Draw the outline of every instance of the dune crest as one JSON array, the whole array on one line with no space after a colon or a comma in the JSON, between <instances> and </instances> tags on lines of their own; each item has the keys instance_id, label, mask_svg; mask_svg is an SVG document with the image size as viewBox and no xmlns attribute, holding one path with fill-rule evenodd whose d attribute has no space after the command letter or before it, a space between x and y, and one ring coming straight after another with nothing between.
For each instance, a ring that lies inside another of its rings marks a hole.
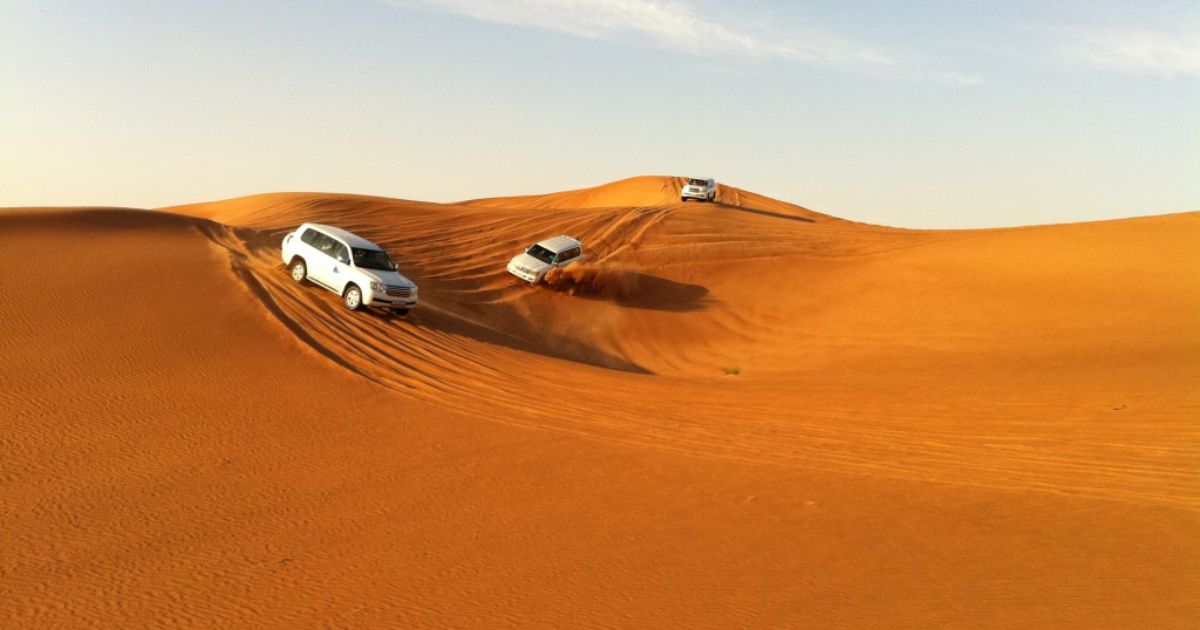
<instances>
[{"instance_id":1,"label":"dune crest","mask_svg":"<svg viewBox=\"0 0 1200 630\"><path fill-rule=\"evenodd\" d=\"M460 202L456 205L505 208L567 209L622 208L662 206L679 204L682 187L687 178L672 176L639 176L582 189L547 194L479 199ZM835 220L830 216L820 214L803 207L773 199L724 184L720 184L715 202L719 204L761 211L773 211L795 216Z\"/></svg>"}]
</instances>

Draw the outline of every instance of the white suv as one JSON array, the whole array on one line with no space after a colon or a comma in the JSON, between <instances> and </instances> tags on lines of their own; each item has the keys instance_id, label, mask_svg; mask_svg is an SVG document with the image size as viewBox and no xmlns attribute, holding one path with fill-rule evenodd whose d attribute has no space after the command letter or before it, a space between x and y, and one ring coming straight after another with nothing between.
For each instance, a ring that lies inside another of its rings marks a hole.
<instances>
[{"instance_id":1,"label":"white suv","mask_svg":"<svg viewBox=\"0 0 1200 630\"><path fill-rule=\"evenodd\" d=\"M540 282L551 269L583 260L582 244L577 240L569 236L562 235L544 240L530 246L524 252L511 259L507 266L508 272L532 284Z\"/></svg>"},{"instance_id":2,"label":"white suv","mask_svg":"<svg viewBox=\"0 0 1200 630\"><path fill-rule=\"evenodd\" d=\"M398 273L395 264L381 247L367 240L341 229L319 224L306 223L284 237L281 250L282 259L288 266L292 279L301 284L307 279L342 296L344 307L356 311L364 306L386 307L402 315L417 305L417 287L412 281Z\"/></svg>"},{"instance_id":3,"label":"white suv","mask_svg":"<svg viewBox=\"0 0 1200 630\"><path fill-rule=\"evenodd\" d=\"M681 190L681 202L686 202L690 199L713 202L716 196L717 185L714 179L699 179L693 178L688 180Z\"/></svg>"}]
</instances>

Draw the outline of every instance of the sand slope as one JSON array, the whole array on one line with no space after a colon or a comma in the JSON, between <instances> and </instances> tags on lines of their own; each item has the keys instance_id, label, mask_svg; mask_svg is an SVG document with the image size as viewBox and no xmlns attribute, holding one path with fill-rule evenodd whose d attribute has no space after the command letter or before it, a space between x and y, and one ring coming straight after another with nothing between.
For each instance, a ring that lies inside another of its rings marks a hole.
<instances>
[{"instance_id":1,"label":"sand slope","mask_svg":"<svg viewBox=\"0 0 1200 630\"><path fill-rule=\"evenodd\" d=\"M728 187L717 204L679 204L676 178L638 178L582 191L444 205L351 195L273 194L151 212L115 209L3 211L0 256L8 269L59 251L33 273L5 276L0 400L3 514L0 569L0 615L23 626L260 624L290 626L857 627L1190 627L1198 611L1197 479L1200 397L1200 213L1003 231L908 231L847 222ZM421 286L423 306L408 318L343 312L333 294L292 284L277 258L280 235L308 219L341 225L382 243ZM559 232L583 238L592 262L557 290L524 286L503 273L503 263L524 244Z\"/></svg>"}]
</instances>

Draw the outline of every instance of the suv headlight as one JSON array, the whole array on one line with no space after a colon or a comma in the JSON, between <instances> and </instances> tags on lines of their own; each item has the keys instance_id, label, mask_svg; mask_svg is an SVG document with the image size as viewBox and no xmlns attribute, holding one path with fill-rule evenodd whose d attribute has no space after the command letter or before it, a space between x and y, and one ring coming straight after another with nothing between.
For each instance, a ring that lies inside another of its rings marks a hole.
<instances>
[{"instance_id":1,"label":"suv headlight","mask_svg":"<svg viewBox=\"0 0 1200 630\"><path fill-rule=\"evenodd\" d=\"M377 292L386 292L388 286L381 282L371 281L370 286L371 290Z\"/></svg>"}]
</instances>

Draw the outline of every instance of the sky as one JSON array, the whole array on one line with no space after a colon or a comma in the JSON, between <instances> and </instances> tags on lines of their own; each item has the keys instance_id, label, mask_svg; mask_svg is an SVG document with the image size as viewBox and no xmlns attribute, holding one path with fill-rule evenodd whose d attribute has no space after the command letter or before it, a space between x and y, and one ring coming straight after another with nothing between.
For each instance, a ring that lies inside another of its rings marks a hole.
<instances>
[{"instance_id":1,"label":"sky","mask_svg":"<svg viewBox=\"0 0 1200 630\"><path fill-rule=\"evenodd\" d=\"M1001 3L952 0L773 1L760 0L0 0L0 206L51 205L165 206L277 191L326 191L439 201L569 190L642 174L706 177L856 221L918 228L959 228L1040 224L1200 210L1200 2L1019 0Z\"/></svg>"}]
</instances>

